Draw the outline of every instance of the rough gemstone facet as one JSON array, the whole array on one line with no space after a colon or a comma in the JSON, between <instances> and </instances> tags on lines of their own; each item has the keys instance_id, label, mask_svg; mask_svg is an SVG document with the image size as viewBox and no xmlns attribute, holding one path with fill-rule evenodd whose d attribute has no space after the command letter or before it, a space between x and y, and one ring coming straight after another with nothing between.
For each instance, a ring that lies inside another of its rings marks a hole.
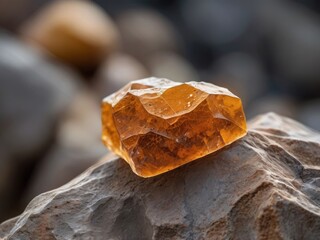
<instances>
[{"instance_id":1,"label":"rough gemstone facet","mask_svg":"<svg viewBox=\"0 0 320 240\"><path fill-rule=\"evenodd\" d=\"M126 160L137 175L144 177L151 177L166 172L211 153L227 145L244 136L247 132L245 116L243 110L241 100L226 89L204 82L196 82L178 83L166 79L148 78L131 82L117 92L105 98L102 104L102 121L103 127L102 140L107 147Z\"/></svg>"}]
</instances>

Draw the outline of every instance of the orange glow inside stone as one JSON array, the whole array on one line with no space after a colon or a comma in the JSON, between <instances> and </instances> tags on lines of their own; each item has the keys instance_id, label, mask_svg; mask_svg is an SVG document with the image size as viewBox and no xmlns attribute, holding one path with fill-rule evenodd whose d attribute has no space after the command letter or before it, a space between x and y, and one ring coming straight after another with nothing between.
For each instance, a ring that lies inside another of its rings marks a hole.
<instances>
[{"instance_id":1,"label":"orange glow inside stone","mask_svg":"<svg viewBox=\"0 0 320 240\"><path fill-rule=\"evenodd\" d=\"M127 161L136 174L143 177L152 177L171 170L192 161L216 151L244 136L247 132L246 121L241 100L227 89L203 82L196 82L178 83L167 79L153 78L149 78L131 82L115 93L105 98L102 103L102 121L103 129L102 138L103 142L108 148Z\"/></svg>"}]
</instances>

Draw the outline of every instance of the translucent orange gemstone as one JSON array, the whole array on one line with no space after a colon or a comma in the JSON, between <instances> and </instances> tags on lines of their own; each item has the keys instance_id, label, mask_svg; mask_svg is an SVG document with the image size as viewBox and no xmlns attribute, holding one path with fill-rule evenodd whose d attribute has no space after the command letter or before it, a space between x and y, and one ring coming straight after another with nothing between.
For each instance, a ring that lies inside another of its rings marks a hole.
<instances>
[{"instance_id":1,"label":"translucent orange gemstone","mask_svg":"<svg viewBox=\"0 0 320 240\"><path fill-rule=\"evenodd\" d=\"M103 128L102 139L105 145L128 162L135 173L143 177L151 177L168 171L218 150L244 136L247 130L245 117L242 106L241 100L226 89L204 82L196 82L178 83L166 79L148 78L131 82L117 92L105 98L102 104L102 120Z\"/></svg>"}]
</instances>

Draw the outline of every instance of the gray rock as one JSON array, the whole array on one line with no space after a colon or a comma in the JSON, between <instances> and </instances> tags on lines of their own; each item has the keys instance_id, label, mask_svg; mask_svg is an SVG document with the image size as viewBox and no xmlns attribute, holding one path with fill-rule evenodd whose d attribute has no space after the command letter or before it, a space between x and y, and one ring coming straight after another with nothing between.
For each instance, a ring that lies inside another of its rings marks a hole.
<instances>
[{"instance_id":1,"label":"gray rock","mask_svg":"<svg viewBox=\"0 0 320 240\"><path fill-rule=\"evenodd\" d=\"M250 118L263 113L267 112L272 111L275 113L280 114L287 117L293 118L296 116L297 110L297 103L289 96L284 95L286 94L269 94L267 95L266 95L256 99L249 104L245 108L246 112L246 116Z\"/></svg>"},{"instance_id":2,"label":"gray rock","mask_svg":"<svg viewBox=\"0 0 320 240\"><path fill-rule=\"evenodd\" d=\"M272 55L275 66L281 76L279 79L281 84L289 89L295 90L300 95L307 95L313 93L317 94L320 89L320 69L317 64L320 60L320 19L318 14L310 9L306 8L301 4L295 3L293 1L277 0L272 0L268 1L260 1L258 13L257 26L270 42L272 49Z\"/></svg>"},{"instance_id":3,"label":"gray rock","mask_svg":"<svg viewBox=\"0 0 320 240\"><path fill-rule=\"evenodd\" d=\"M0 196L0 219L7 218L7 216L13 209L17 209L21 192L25 190L25 186L28 176L42 153L46 150L53 138L56 124L66 109L74 93L77 77L71 72L63 68L56 64L47 62L42 56L24 46L20 42L5 34L0 32L0 141L0 168L1 179Z\"/></svg>"},{"instance_id":4,"label":"gray rock","mask_svg":"<svg viewBox=\"0 0 320 240\"><path fill-rule=\"evenodd\" d=\"M15 166L16 165L12 164L12 159L9 158L6 154L5 150L1 149L1 146L0 149L0 214L0 221L1 221L13 216L9 214L8 207L10 210L11 206L11 202L15 199L13 199L14 193L14 189L12 189L12 179L11 175L14 175ZM17 213L13 214L16 215Z\"/></svg>"},{"instance_id":5,"label":"gray rock","mask_svg":"<svg viewBox=\"0 0 320 240\"><path fill-rule=\"evenodd\" d=\"M213 68L213 74L211 82L218 85L224 86L229 89L233 92L238 96L240 96L244 104L248 103L257 97L262 95L267 89L267 81L266 74L264 70L263 66L259 60L249 54L238 52L233 53L224 55L214 63Z\"/></svg>"},{"instance_id":6,"label":"gray rock","mask_svg":"<svg viewBox=\"0 0 320 240\"><path fill-rule=\"evenodd\" d=\"M319 131L320 131L320 99L314 99L302 105L299 110L298 119L303 123L310 127Z\"/></svg>"},{"instance_id":7,"label":"gray rock","mask_svg":"<svg viewBox=\"0 0 320 240\"><path fill-rule=\"evenodd\" d=\"M26 206L29 201L40 193L59 187L71 180L92 165L99 159L109 151L104 147L101 140L101 122L99 105L93 95L89 91L79 90L63 117L60 120L56 130L55 144L51 148L36 167L30 181L30 186L27 188L26 195L23 200L23 205Z\"/></svg>"},{"instance_id":8,"label":"gray rock","mask_svg":"<svg viewBox=\"0 0 320 240\"><path fill-rule=\"evenodd\" d=\"M182 16L186 27L190 32L192 36L202 43L212 46L220 46L224 44L233 43L240 40L240 39L248 30L250 26L253 13L251 8L255 3L255 1L249 0L242 0L238 1L232 0L225 1L211 0L202 0L194 1L192 0L182 1Z\"/></svg>"},{"instance_id":9,"label":"gray rock","mask_svg":"<svg viewBox=\"0 0 320 240\"><path fill-rule=\"evenodd\" d=\"M118 90L127 84L131 81L144 78L150 76L145 66L133 57L127 54L121 53L117 53L112 55L107 59L103 63L95 77L94 86L94 90L98 93L100 100Z\"/></svg>"},{"instance_id":10,"label":"gray rock","mask_svg":"<svg viewBox=\"0 0 320 240\"><path fill-rule=\"evenodd\" d=\"M178 55L172 52L163 52L155 55L150 57L147 65L150 70L152 76L163 78L174 79L179 82L195 81L199 81L200 78L198 74L196 69L192 65L192 64L185 59Z\"/></svg>"},{"instance_id":11,"label":"gray rock","mask_svg":"<svg viewBox=\"0 0 320 240\"><path fill-rule=\"evenodd\" d=\"M91 149L87 148L87 149L78 148L74 147L67 147L59 145L54 146L47 154L44 158L41 163L39 163L30 181L30 186L28 186L25 194L22 200L21 205L26 206L29 201L36 196L44 192L54 189L63 185L71 180L75 177L80 174L89 167L95 163L108 151L105 147L104 150L101 142L101 145L91 146Z\"/></svg>"},{"instance_id":12,"label":"gray rock","mask_svg":"<svg viewBox=\"0 0 320 240\"><path fill-rule=\"evenodd\" d=\"M10 37L0 33L0 50L1 54L0 59L0 120L1 133L0 138L1 145L5 148L9 155L26 158L33 155L47 142L51 135L53 127L59 116L66 108L70 101L75 88L76 77L68 71L53 64L49 64L43 57L27 48L17 41Z\"/></svg>"},{"instance_id":13,"label":"gray rock","mask_svg":"<svg viewBox=\"0 0 320 240\"><path fill-rule=\"evenodd\" d=\"M222 150L216 153L167 173L153 178L143 179L132 173L129 166L122 160L115 157L107 157L67 184L55 190L43 194L35 198L21 215L0 225L0 238L9 239L155 239L317 239L320 234L320 200L319 196L320 186L319 182L320 176L320 134L290 119L273 114L267 114L258 117L251 121L247 136Z\"/></svg>"},{"instance_id":14,"label":"gray rock","mask_svg":"<svg viewBox=\"0 0 320 240\"><path fill-rule=\"evenodd\" d=\"M116 20L122 39L124 49L143 63L148 63L149 57L154 54L164 51L173 51L177 50L179 45L177 35L172 25L165 17L158 13L149 9L132 9L134 10L125 11L118 16Z\"/></svg>"}]
</instances>

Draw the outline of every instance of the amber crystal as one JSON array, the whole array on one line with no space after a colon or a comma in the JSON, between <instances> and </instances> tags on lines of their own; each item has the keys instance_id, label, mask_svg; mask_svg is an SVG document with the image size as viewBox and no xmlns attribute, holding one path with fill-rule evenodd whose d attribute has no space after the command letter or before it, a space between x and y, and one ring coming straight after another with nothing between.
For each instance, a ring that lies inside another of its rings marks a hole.
<instances>
[{"instance_id":1,"label":"amber crystal","mask_svg":"<svg viewBox=\"0 0 320 240\"><path fill-rule=\"evenodd\" d=\"M128 162L135 173L143 177L151 177L168 171L213 152L233 142L246 134L246 122L241 100L226 89L204 82L196 82L178 83L166 79L148 78L131 82L117 92L105 98L102 104L102 120L103 128L102 139L105 145Z\"/></svg>"}]
</instances>

